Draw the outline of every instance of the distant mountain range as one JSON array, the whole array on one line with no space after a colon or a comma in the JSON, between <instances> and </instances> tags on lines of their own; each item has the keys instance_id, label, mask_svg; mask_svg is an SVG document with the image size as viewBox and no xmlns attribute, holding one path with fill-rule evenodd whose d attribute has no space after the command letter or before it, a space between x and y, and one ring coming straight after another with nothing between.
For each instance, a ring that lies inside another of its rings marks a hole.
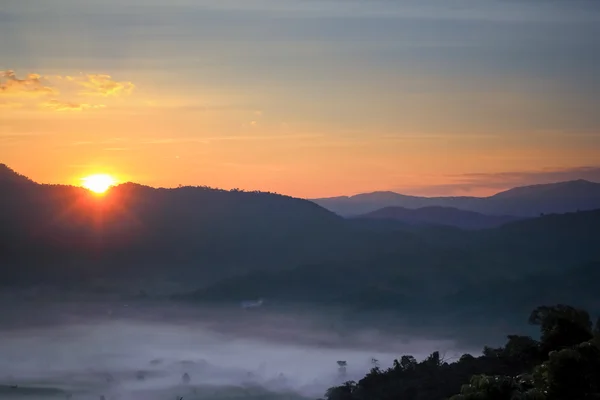
<instances>
[{"instance_id":1,"label":"distant mountain range","mask_svg":"<svg viewBox=\"0 0 600 400\"><path fill-rule=\"evenodd\" d=\"M520 217L487 215L471 211L465 211L450 207L430 206L416 209L410 209L402 207L386 207L357 217L355 218L364 219L393 220L412 225L442 225L451 226L464 229L484 229L497 227L521 219Z\"/></svg>"},{"instance_id":2,"label":"distant mountain range","mask_svg":"<svg viewBox=\"0 0 600 400\"><path fill-rule=\"evenodd\" d=\"M458 318L479 323L488 319L510 317L511 310L541 300L577 299L578 293L585 293L581 305L600 310L600 295L590 290L588 278L600 263L600 210L553 214L524 218L488 215L444 206L413 210L394 208L380 210L359 218L344 218L312 202L269 193L218 190L204 187L153 188L131 183L116 186L100 197L80 187L38 184L0 164L0 288L60 287L59 294L67 288L92 293L136 293L142 289L150 298L156 293L181 294L183 299L204 302L223 302L238 308L241 300L265 298L264 308L272 304L330 305L373 313L386 310L411 319L415 325ZM580 209L593 205L593 195L586 204L581 193L593 193L596 184L579 181L519 189L476 201L495 201L512 211L510 204L529 204L530 210L549 210L549 204L573 205L572 198L578 198ZM570 284L556 294L534 284L537 280L559 287L562 279ZM580 193L566 201L561 203L557 194L570 192ZM515 302L505 302L499 293L514 297ZM542 193L549 193L553 200L549 203ZM481 297L488 287L493 295ZM499 310L490 315L487 310Z\"/></svg>"},{"instance_id":3,"label":"distant mountain range","mask_svg":"<svg viewBox=\"0 0 600 400\"><path fill-rule=\"evenodd\" d=\"M356 216L373 212L386 207L401 207L409 209L417 209L425 207L448 207L490 215L503 216L533 217L545 213L562 213L596 209L600 208L600 183L583 180L570 181L513 188L489 197L427 197L409 196L391 192L378 192L338 197L314 199L312 201L331 211L343 216Z\"/></svg>"},{"instance_id":4,"label":"distant mountain range","mask_svg":"<svg viewBox=\"0 0 600 400\"><path fill-rule=\"evenodd\" d=\"M481 231L424 229L411 232L420 244L414 253L386 245L371 256L340 264L330 263L300 266L290 270L254 271L244 275L224 280L183 297L189 301L210 302L231 302L243 298L264 297L266 306L283 303L311 306L328 306L352 310L350 315L375 315L379 313L410 323L410 328L420 326L441 327L474 326L484 321L492 332L496 329L494 324L516 324L537 304L554 304L563 302L600 311L600 296L594 283L600 274L600 210L565 214L556 214L509 223L498 228Z\"/></svg>"}]
</instances>

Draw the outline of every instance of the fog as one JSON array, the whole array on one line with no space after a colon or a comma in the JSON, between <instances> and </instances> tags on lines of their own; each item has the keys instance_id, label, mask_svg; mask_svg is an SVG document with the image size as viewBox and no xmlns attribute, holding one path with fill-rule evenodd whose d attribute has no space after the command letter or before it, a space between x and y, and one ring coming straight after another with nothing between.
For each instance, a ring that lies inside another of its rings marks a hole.
<instances>
[{"instance_id":1,"label":"fog","mask_svg":"<svg viewBox=\"0 0 600 400\"><path fill-rule=\"evenodd\" d=\"M446 359L451 359L467 351L457 349L452 342L403 337L368 328L346 329L333 313L275 311L264 308L240 310L233 306L229 308L194 308L178 306L144 305L117 303L52 303L31 302L17 306L2 306L0 338L0 398L5 399L89 399L152 400L185 399L294 399L322 397L328 387L350 380L358 380L373 367L374 358L383 369L391 366L394 359L406 353L421 359L438 349ZM346 373L338 369L337 361L347 361Z\"/></svg>"}]
</instances>

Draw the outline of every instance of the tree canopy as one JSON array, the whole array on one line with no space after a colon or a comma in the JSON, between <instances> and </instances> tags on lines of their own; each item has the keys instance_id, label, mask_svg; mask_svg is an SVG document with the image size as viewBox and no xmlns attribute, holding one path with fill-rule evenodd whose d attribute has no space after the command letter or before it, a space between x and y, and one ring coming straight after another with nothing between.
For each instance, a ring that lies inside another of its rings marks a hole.
<instances>
[{"instance_id":1,"label":"tree canopy","mask_svg":"<svg viewBox=\"0 0 600 400\"><path fill-rule=\"evenodd\" d=\"M375 367L367 375L357 382L351 381L330 389L325 393L326 400L440 400L444 399L457 400L577 400L600 399L600 318L593 330L590 316L586 311L562 304L551 306L541 306L532 311L529 322L540 326L540 340L525 336L509 335L506 344L499 348L485 347L481 355L477 357L465 353L457 362L449 363L441 359L439 353L435 352L423 361L417 362L413 356L405 355L395 361L392 367L385 370Z\"/></svg>"}]
</instances>

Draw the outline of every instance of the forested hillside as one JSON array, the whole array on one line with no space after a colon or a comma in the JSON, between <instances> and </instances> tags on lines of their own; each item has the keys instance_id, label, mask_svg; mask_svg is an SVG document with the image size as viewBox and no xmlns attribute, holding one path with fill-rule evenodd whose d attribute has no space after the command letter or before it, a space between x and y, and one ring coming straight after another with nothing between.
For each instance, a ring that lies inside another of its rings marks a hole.
<instances>
[{"instance_id":1,"label":"forested hillside","mask_svg":"<svg viewBox=\"0 0 600 400\"><path fill-rule=\"evenodd\" d=\"M421 400L584 400L600 398L600 318L593 329L590 316L586 311L564 305L538 307L530 314L529 323L540 327L539 341L528 336L508 335L506 344L500 348L485 347L481 356L465 354L458 360L444 360L438 351L419 363L411 355L404 355L389 368L374 367L366 376L357 382L350 381L340 386L329 389L325 396L327 400L393 400L398 399Z\"/></svg>"}]
</instances>

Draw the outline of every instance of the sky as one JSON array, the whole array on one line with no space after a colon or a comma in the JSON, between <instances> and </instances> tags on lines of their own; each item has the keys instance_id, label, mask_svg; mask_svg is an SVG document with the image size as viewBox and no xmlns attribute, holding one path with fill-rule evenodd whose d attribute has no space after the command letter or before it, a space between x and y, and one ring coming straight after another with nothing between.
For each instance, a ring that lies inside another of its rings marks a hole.
<instances>
[{"instance_id":1,"label":"sky","mask_svg":"<svg viewBox=\"0 0 600 400\"><path fill-rule=\"evenodd\" d=\"M120 181L133 181L153 186L204 185L229 189L262 190L309 198L388 190L420 195L486 195L515 186L582 178L600 182L600 0L253 0L1 0L0 23L0 162L41 183L80 184L81 178L94 173L110 173Z\"/></svg>"}]
</instances>

